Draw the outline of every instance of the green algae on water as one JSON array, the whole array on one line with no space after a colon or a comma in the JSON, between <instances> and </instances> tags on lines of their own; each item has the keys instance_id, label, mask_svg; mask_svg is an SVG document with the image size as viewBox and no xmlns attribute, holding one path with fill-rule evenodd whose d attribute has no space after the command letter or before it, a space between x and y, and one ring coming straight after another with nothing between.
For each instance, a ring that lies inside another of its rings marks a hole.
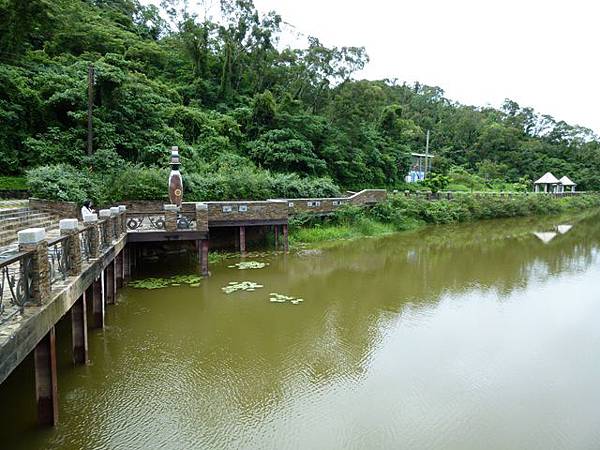
<instances>
[{"instance_id":1,"label":"green algae on water","mask_svg":"<svg viewBox=\"0 0 600 450\"><path fill-rule=\"evenodd\" d=\"M230 282L226 287L221 288L225 294L230 294L237 291L249 291L251 292L256 290L265 286L249 281L244 281L242 282Z\"/></svg>"},{"instance_id":2,"label":"green algae on water","mask_svg":"<svg viewBox=\"0 0 600 450\"><path fill-rule=\"evenodd\" d=\"M199 287L202 279L201 277L194 275L178 275L164 278L154 277L133 281L128 283L128 286L137 289L158 289L165 288L170 286L175 287L185 285L192 287Z\"/></svg>"},{"instance_id":3,"label":"green algae on water","mask_svg":"<svg viewBox=\"0 0 600 450\"><path fill-rule=\"evenodd\" d=\"M228 266L228 268L237 268L240 270L257 269L261 269L269 265L270 264L262 262L254 261L242 261L244 262L240 262L233 265Z\"/></svg>"},{"instance_id":4,"label":"green algae on water","mask_svg":"<svg viewBox=\"0 0 600 450\"><path fill-rule=\"evenodd\" d=\"M270 296L269 301L273 303L285 303L289 302L290 304L297 305L305 301L304 300L303 298L298 298L281 294L277 293L271 293L269 294Z\"/></svg>"}]
</instances>

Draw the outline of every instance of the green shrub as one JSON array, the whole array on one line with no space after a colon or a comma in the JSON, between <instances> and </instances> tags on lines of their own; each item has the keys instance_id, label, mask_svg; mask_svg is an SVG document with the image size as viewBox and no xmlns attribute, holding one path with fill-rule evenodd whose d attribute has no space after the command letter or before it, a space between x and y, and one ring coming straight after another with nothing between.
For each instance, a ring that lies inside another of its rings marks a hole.
<instances>
[{"instance_id":1,"label":"green shrub","mask_svg":"<svg viewBox=\"0 0 600 450\"><path fill-rule=\"evenodd\" d=\"M168 200L168 182L169 170L165 169L147 168L139 166L129 166L124 169L101 179L99 184L104 186L104 201L110 203L115 203L125 200Z\"/></svg>"},{"instance_id":2,"label":"green shrub","mask_svg":"<svg viewBox=\"0 0 600 450\"><path fill-rule=\"evenodd\" d=\"M70 201L82 203L89 198L89 194L92 190L92 182L90 174L87 170L81 170L65 164L50 166L42 166L31 170L27 172L27 180L32 196L51 200Z\"/></svg>"}]
</instances>

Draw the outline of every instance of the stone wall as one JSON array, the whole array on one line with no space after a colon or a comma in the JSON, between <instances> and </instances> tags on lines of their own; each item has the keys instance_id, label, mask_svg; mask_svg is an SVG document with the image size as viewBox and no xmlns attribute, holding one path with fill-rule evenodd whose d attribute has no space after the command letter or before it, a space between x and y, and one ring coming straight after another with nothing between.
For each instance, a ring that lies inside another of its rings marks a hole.
<instances>
[{"instance_id":1,"label":"stone wall","mask_svg":"<svg viewBox=\"0 0 600 450\"><path fill-rule=\"evenodd\" d=\"M387 191L384 189L365 189L349 197L352 203L358 205L370 205L382 202L386 200L387 196Z\"/></svg>"},{"instance_id":2,"label":"stone wall","mask_svg":"<svg viewBox=\"0 0 600 450\"><path fill-rule=\"evenodd\" d=\"M30 195L29 191L25 190L18 190L0 189L0 198L3 199L28 199Z\"/></svg>"},{"instance_id":3,"label":"stone wall","mask_svg":"<svg viewBox=\"0 0 600 450\"><path fill-rule=\"evenodd\" d=\"M301 213L326 214L332 213L338 208L343 205L351 203L350 199L346 197L342 197L338 198L315 198L275 200L270 200L273 202L283 202L287 207L290 215Z\"/></svg>"},{"instance_id":4,"label":"stone wall","mask_svg":"<svg viewBox=\"0 0 600 450\"><path fill-rule=\"evenodd\" d=\"M80 208L75 202L65 202L45 200L34 198L29 198L29 208L48 212L64 218L80 218Z\"/></svg>"},{"instance_id":5,"label":"stone wall","mask_svg":"<svg viewBox=\"0 0 600 450\"><path fill-rule=\"evenodd\" d=\"M208 206L208 218L211 226L220 222L241 221L241 222L264 221L283 221L287 222L288 216L288 210L286 202L260 201L250 201L248 202L205 202Z\"/></svg>"},{"instance_id":6,"label":"stone wall","mask_svg":"<svg viewBox=\"0 0 600 450\"><path fill-rule=\"evenodd\" d=\"M131 200L126 200L118 203L127 207L127 211L133 213L145 213L163 211L164 209L164 205L168 203L168 200L145 201L141 200L129 201ZM196 202L183 202L181 211L185 213L195 213L195 208Z\"/></svg>"},{"instance_id":7,"label":"stone wall","mask_svg":"<svg viewBox=\"0 0 600 450\"><path fill-rule=\"evenodd\" d=\"M382 189L368 189L356 193L352 193L348 197L330 198L309 198L295 199L293 198L268 200L271 202L282 202L287 205L290 216L298 213L329 214L333 212L342 205L351 204L360 206L375 204L384 201L387 197L387 191Z\"/></svg>"}]
</instances>

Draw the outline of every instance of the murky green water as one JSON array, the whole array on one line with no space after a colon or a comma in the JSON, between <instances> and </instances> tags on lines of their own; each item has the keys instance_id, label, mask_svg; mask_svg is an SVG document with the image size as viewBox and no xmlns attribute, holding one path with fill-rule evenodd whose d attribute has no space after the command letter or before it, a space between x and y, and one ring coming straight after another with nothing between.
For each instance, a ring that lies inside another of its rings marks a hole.
<instances>
[{"instance_id":1,"label":"murky green water","mask_svg":"<svg viewBox=\"0 0 600 450\"><path fill-rule=\"evenodd\" d=\"M343 244L318 255L254 258L271 264L264 269L242 270L227 267L237 259L212 267L213 276L196 289L183 286L151 291L124 289L117 305L109 309L105 331L90 333L90 366L73 368L70 362L68 322L58 327L59 361L60 425L53 430L38 430L34 424L32 364L29 360L0 388L0 447L10 449L174 449L207 448L330 449L600 449L600 215L587 218L501 221L454 227L434 228L418 232ZM264 285L262 289L225 295L220 289L232 281L251 281ZM300 305L268 302L270 292L305 298Z\"/></svg>"}]
</instances>

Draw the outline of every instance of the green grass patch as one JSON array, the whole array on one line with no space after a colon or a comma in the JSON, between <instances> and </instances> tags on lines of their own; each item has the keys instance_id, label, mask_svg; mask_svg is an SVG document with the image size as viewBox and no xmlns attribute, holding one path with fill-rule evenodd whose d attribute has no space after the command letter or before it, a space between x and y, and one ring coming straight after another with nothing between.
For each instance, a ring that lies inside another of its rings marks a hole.
<instances>
[{"instance_id":1,"label":"green grass patch","mask_svg":"<svg viewBox=\"0 0 600 450\"><path fill-rule=\"evenodd\" d=\"M475 195L468 193L456 195L453 200L428 201L422 198L406 197L402 195L390 195L386 201L369 208L362 208L352 205L341 208L332 216L324 219L297 217L290 220L290 242L292 246L388 234L393 232L412 230L428 224L449 224L488 219L519 217L538 215L549 215L600 207L600 195L594 194L557 198L548 195L524 194L516 194L510 197L506 196Z\"/></svg>"},{"instance_id":2,"label":"green grass patch","mask_svg":"<svg viewBox=\"0 0 600 450\"><path fill-rule=\"evenodd\" d=\"M395 232L398 229L392 224L385 224L369 218L363 217L355 222L344 224L336 224L332 223L318 224L312 227L305 227L293 229L290 234L290 245L295 246L301 244L306 244L324 242L329 241L353 239L361 237L378 236Z\"/></svg>"},{"instance_id":3,"label":"green grass patch","mask_svg":"<svg viewBox=\"0 0 600 450\"><path fill-rule=\"evenodd\" d=\"M0 191L5 190L27 190L28 188L27 182L25 177L9 176L0 176Z\"/></svg>"}]
</instances>

